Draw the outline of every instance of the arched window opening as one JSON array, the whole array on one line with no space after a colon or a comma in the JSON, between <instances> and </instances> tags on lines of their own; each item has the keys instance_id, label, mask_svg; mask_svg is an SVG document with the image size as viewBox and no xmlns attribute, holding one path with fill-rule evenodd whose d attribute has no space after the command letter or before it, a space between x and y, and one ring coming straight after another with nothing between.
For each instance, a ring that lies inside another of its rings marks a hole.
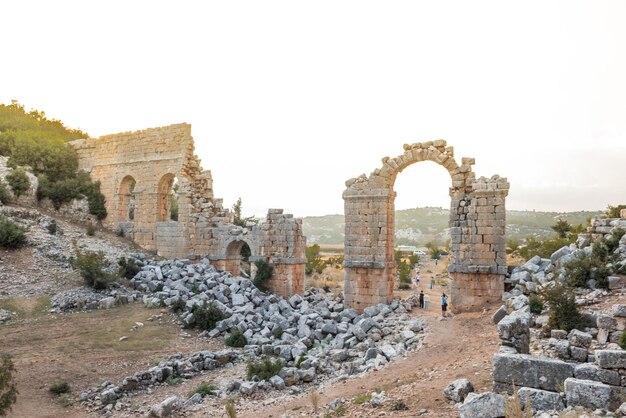
<instances>
[{"instance_id":1,"label":"arched window opening","mask_svg":"<svg viewBox=\"0 0 626 418\"><path fill-rule=\"evenodd\" d=\"M164 175L159 182L158 188L157 205L157 220L163 222L163 221L178 220L178 200L174 197L176 194L174 190L174 185L177 184L177 180L174 174L169 173ZM173 215L177 218L173 220ZM173 213L173 209L175 209L174 214ZM173 205L174 200L175 200L175 204Z\"/></svg>"},{"instance_id":2,"label":"arched window opening","mask_svg":"<svg viewBox=\"0 0 626 418\"><path fill-rule=\"evenodd\" d=\"M118 207L119 213L119 221L133 221L135 217L135 198L134 191L136 184L135 179L131 176L126 176L120 184L119 191L119 203Z\"/></svg>"}]
</instances>

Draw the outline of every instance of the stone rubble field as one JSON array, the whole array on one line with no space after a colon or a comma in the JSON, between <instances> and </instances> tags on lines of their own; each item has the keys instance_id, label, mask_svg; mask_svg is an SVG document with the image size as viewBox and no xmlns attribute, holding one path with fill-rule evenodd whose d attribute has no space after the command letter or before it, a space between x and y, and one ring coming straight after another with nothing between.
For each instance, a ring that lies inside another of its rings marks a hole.
<instances>
[{"instance_id":1,"label":"stone rubble field","mask_svg":"<svg viewBox=\"0 0 626 418\"><path fill-rule=\"evenodd\" d=\"M232 368L237 363L256 361L266 357L279 358L284 366L277 375L268 380L253 379L248 381L243 378L221 383L215 394L221 398L236 395L249 397L262 393L261 397L279 397L281 390L294 395L325 382L338 381L365 374L419 348L424 337L424 326L422 322L408 317L415 300L394 300L391 304L368 307L360 316L356 311L344 307L341 296L337 297L320 289L308 289L303 296L295 295L288 299L259 291L249 279L217 271L206 259L195 265L179 260L154 261L146 259L144 255L135 253L129 256L141 267L141 271L129 282L135 291L120 288L102 292L81 288L70 290L53 298L53 305L57 311L67 311L75 308L90 309L110 308L119 303L129 303L141 299L147 307L185 307L178 314L183 325L192 326L195 320L192 310L194 306L211 303L227 317L217 323L214 329L200 334L208 338L226 338L235 328L242 332L249 343L241 349L230 349L218 352L199 352L184 356L179 354L148 370L136 372L117 384L106 382L81 394L80 398L89 409L122 410L130 408L130 398L134 392L148 390L154 386L165 385L168 378L188 378L223 367ZM179 407L191 407L200 401L197 397L191 402L179 398L173 403Z\"/></svg>"}]
</instances>

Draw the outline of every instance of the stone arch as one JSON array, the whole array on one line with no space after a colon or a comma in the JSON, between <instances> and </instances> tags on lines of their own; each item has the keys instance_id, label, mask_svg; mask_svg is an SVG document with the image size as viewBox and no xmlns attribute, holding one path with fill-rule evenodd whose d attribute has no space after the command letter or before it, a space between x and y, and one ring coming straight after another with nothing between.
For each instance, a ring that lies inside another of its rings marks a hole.
<instances>
[{"instance_id":1,"label":"stone arch","mask_svg":"<svg viewBox=\"0 0 626 418\"><path fill-rule=\"evenodd\" d=\"M130 175L126 175L121 181L118 190L118 221L123 222L130 221L134 221L135 215L135 197L134 192L136 185L136 181L134 177Z\"/></svg>"},{"instance_id":2,"label":"stone arch","mask_svg":"<svg viewBox=\"0 0 626 418\"><path fill-rule=\"evenodd\" d=\"M222 253L224 257L219 264L221 269L229 272L234 275L240 275L240 270L242 258L241 252L244 245L247 245L250 250L251 256L250 258L254 258L258 255L256 249L253 245L253 242L243 237L239 236L227 241L224 245Z\"/></svg>"},{"instance_id":3,"label":"stone arch","mask_svg":"<svg viewBox=\"0 0 626 418\"><path fill-rule=\"evenodd\" d=\"M504 198L508 193L508 181L495 176L488 180L483 178L477 180L471 168L475 161L471 158L463 158L460 165L455 161L453 148L448 146L444 140L404 145L404 153L395 158L383 157L381 168L374 170L369 177L364 175L348 180L343 195L345 203L345 281L344 292L347 305L359 310L378 303L392 301L395 272L394 252L395 234L395 192L393 188L397 175L410 165L423 161L432 161L444 167L451 176L450 198L451 262L449 268L450 273L458 273L451 288L451 304L460 310L470 309L487 301L499 298L503 289L503 276L506 272L504 236ZM462 274L483 274L493 276L467 277Z\"/></svg>"},{"instance_id":4,"label":"stone arch","mask_svg":"<svg viewBox=\"0 0 626 418\"><path fill-rule=\"evenodd\" d=\"M157 221L162 222L170 221L171 211L171 193L175 178L176 178L175 174L169 173L163 175L159 181L157 188Z\"/></svg>"}]
</instances>

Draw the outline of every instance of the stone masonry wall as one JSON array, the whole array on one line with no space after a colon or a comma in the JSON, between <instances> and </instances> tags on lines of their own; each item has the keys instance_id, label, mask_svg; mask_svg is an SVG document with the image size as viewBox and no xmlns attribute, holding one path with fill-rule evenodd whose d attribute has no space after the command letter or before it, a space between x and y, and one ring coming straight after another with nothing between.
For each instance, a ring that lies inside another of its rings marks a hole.
<instances>
[{"instance_id":1,"label":"stone masonry wall","mask_svg":"<svg viewBox=\"0 0 626 418\"><path fill-rule=\"evenodd\" d=\"M344 291L347 305L359 310L381 302L389 302L392 298L395 275L394 250L395 208L394 203L396 194L393 188L396 176L409 165L426 160L432 161L442 166L450 173L451 187L449 191L451 197L450 218L452 260L449 267L453 280L451 287L451 305L457 311L477 309L487 302L499 300L503 291L503 280L506 273L505 254L505 199L508 193L509 185L505 178L496 177L476 179L471 167L475 161L470 158L463 158L460 166L455 160L453 147L448 147L444 140L404 145L404 153L396 158L383 157L381 168L374 170L369 177L364 175L348 180L343 194L345 214L345 284Z\"/></svg>"},{"instance_id":2,"label":"stone masonry wall","mask_svg":"<svg viewBox=\"0 0 626 418\"><path fill-rule=\"evenodd\" d=\"M284 297L303 292L306 241L302 233L301 220L283 213L282 209L270 209L265 221L259 225L244 228L233 225L233 214L222 207L222 200L214 198L211 171L202 170L199 159L194 153L194 144L189 123L170 126L104 136L96 139L83 139L71 142L79 156L79 168L89 172L93 180L101 182L101 190L105 197L108 216L103 221L104 226L114 230L121 230L141 246L168 258L196 258L208 256L218 268L238 273L241 257L240 250L245 242L250 247L253 258L267 260L276 270L269 287ZM179 206L178 221L170 220L170 204L175 178L177 186L176 196Z\"/></svg>"}]
</instances>

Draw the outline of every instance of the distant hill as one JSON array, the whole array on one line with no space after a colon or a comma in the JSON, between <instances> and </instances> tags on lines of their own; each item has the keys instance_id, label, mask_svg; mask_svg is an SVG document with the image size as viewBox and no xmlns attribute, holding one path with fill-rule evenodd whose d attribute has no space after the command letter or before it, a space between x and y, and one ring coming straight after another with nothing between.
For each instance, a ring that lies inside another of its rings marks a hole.
<instances>
[{"instance_id":1,"label":"distant hill","mask_svg":"<svg viewBox=\"0 0 626 418\"><path fill-rule=\"evenodd\" d=\"M440 208L428 207L396 211L396 245L413 245L422 246L429 242L445 244L449 237L448 228L449 210ZM557 218L565 219L573 225L581 224L586 225L588 219L603 216L603 211L558 212L516 211L507 211L507 239L520 239L530 236L536 237L547 236L555 234L550 227L555 223ZM326 215L315 217L303 217L303 228L309 244L344 244L344 215Z\"/></svg>"}]
</instances>

